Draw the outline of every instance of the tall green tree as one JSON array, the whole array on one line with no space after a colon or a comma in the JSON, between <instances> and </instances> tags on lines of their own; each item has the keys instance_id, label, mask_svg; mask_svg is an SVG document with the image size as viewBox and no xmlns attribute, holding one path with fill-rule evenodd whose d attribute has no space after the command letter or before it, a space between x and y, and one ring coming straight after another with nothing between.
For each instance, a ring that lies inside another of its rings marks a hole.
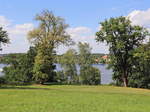
<instances>
[{"instance_id":1,"label":"tall green tree","mask_svg":"<svg viewBox=\"0 0 150 112\"><path fill-rule=\"evenodd\" d=\"M110 65L114 73L113 78L118 82L123 82L124 86L128 86L128 79L132 74L133 56L133 52L142 42L148 34L148 32L145 28L135 25L131 25L131 21L128 18L124 17L119 17L115 18L111 18L100 23L101 27L100 32L99 30L96 34L97 37L96 38L97 42L105 42L109 45L110 57L111 60Z\"/></svg>"},{"instance_id":2,"label":"tall green tree","mask_svg":"<svg viewBox=\"0 0 150 112\"><path fill-rule=\"evenodd\" d=\"M100 84L100 73L99 69L98 69L94 67L92 67L92 61L93 63L91 52L92 48L90 47L88 43L83 43L79 42L78 44L79 52L79 57L78 61L80 68L80 80L81 84L88 84L93 85Z\"/></svg>"},{"instance_id":3,"label":"tall green tree","mask_svg":"<svg viewBox=\"0 0 150 112\"><path fill-rule=\"evenodd\" d=\"M28 38L31 43L37 46L37 56L35 57L35 61L33 70L34 72L34 76L33 76L37 83L43 83L47 81L52 81L54 80L55 70L54 72L55 67L54 62L56 53L55 48L62 44L67 45L68 45L73 42L72 41L69 35L67 34L66 29L68 26L62 18L60 17L55 16L53 13L48 11L49 10L45 10L41 13L36 15L35 20L37 20L39 22L39 26L28 33Z\"/></svg>"},{"instance_id":4,"label":"tall green tree","mask_svg":"<svg viewBox=\"0 0 150 112\"><path fill-rule=\"evenodd\" d=\"M63 69L65 77L66 77L68 83L71 84L69 83L73 84L74 83L78 83L78 78L76 66L76 58L77 52L73 49L69 49L62 57L60 63Z\"/></svg>"}]
</instances>

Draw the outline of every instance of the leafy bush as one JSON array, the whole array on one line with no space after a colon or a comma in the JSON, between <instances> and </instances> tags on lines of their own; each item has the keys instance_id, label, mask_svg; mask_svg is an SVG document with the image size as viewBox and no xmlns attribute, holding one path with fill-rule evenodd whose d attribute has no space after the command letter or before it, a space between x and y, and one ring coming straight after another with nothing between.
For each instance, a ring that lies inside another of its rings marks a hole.
<instances>
[{"instance_id":1,"label":"leafy bush","mask_svg":"<svg viewBox=\"0 0 150 112\"><path fill-rule=\"evenodd\" d=\"M86 68L81 68L80 73L80 80L81 84L96 85L100 84L101 80L100 79L100 73L99 69L98 69L94 67L90 66Z\"/></svg>"}]
</instances>

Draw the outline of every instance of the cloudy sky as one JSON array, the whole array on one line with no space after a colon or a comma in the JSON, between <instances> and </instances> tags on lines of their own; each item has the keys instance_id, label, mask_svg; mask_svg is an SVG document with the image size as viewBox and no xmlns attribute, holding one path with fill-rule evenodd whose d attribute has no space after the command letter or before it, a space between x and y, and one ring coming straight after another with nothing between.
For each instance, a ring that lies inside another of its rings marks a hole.
<instances>
[{"instance_id":1,"label":"cloudy sky","mask_svg":"<svg viewBox=\"0 0 150 112\"><path fill-rule=\"evenodd\" d=\"M133 24L135 24L150 28L150 0L73 0L20 0L1 0L0 3L0 24L4 29L8 31L10 40L11 40L11 44L7 45L8 46L3 46L3 51L0 51L0 53L11 53L26 52L28 49L30 44L28 42L26 38L26 36L27 32L31 30L35 27L37 23L34 20L34 16L38 13L40 13L43 9L47 9L54 12L55 15L63 17L69 25L69 27L67 31L71 36L71 37L76 43L80 41L83 42L87 42L91 45L93 54L94 53L108 53L108 46L103 43L96 43L95 38L95 32L98 31L99 27L99 22L101 22L111 17L125 16L129 16ZM59 54L61 54L65 52L68 48L69 47L61 46L57 49Z\"/></svg>"}]
</instances>

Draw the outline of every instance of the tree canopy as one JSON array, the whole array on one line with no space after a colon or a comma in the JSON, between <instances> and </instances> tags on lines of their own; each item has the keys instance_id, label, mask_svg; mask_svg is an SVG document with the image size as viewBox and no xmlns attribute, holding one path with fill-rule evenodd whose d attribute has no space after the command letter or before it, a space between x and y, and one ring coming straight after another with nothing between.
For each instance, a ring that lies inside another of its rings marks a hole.
<instances>
[{"instance_id":1,"label":"tree canopy","mask_svg":"<svg viewBox=\"0 0 150 112\"><path fill-rule=\"evenodd\" d=\"M78 82L77 70L76 63L77 65L76 58L77 52L73 49L69 49L62 57L60 63L63 69L65 77L66 77L68 83L74 84Z\"/></svg>"},{"instance_id":2,"label":"tree canopy","mask_svg":"<svg viewBox=\"0 0 150 112\"><path fill-rule=\"evenodd\" d=\"M8 44L9 42L8 34L6 30L5 32L1 26L0 28L0 50L2 50L2 45Z\"/></svg>"},{"instance_id":3,"label":"tree canopy","mask_svg":"<svg viewBox=\"0 0 150 112\"><path fill-rule=\"evenodd\" d=\"M81 84L85 84L94 85L100 84L101 80L100 79L100 73L99 69L96 68L92 66L92 60L93 62L91 52L92 49L88 43L84 43L80 42L78 44L79 54L79 58L78 63L80 67L80 73L79 80Z\"/></svg>"},{"instance_id":4,"label":"tree canopy","mask_svg":"<svg viewBox=\"0 0 150 112\"><path fill-rule=\"evenodd\" d=\"M67 34L66 29L68 26L65 22L63 18L56 16L51 12L47 11L49 10L45 10L41 13L36 15L35 20L37 20L39 22L39 26L28 33L28 37L29 41L37 47L37 54L35 58L34 69L33 67L34 75L33 74L34 78L38 83L43 83L49 80L50 81L54 81L55 71L54 72L55 67L54 62L56 53L55 48L62 44L68 45L72 43L72 41L69 35Z\"/></svg>"},{"instance_id":5,"label":"tree canopy","mask_svg":"<svg viewBox=\"0 0 150 112\"><path fill-rule=\"evenodd\" d=\"M148 31L144 28L136 25L132 25L130 20L128 18L124 17L120 16L122 17L112 18L111 18L100 23L101 27L100 32L99 30L96 34L96 38L97 42L106 42L109 46L110 56L111 60L110 65L113 70L114 74L113 77L116 81L123 82L124 84L124 86L128 86L128 79L130 75L132 75L133 56L133 52L138 46L142 44L142 42L145 38L145 37L149 35Z\"/></svg>"}]
</instances>

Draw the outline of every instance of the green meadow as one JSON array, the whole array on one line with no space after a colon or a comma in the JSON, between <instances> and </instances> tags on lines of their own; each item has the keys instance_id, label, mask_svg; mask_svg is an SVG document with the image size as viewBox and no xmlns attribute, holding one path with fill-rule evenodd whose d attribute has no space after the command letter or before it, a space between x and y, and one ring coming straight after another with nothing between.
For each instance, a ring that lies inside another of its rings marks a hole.
<instances>
[{"instance_id":1,"label":"green meadow","mask_svg":"<svg viewBox=\"0 0 150 112\"><path fill-rule=\"evenodd\" d=\"M40 85L35 85L31 86L14 86L9 87L9 86L0 88L0 112L149 112L150 110L150 90L142 89L126 88L122 87L106 86L83 86L61 85L54 85L50 86Z\"/></svg>"}]
</instances>

